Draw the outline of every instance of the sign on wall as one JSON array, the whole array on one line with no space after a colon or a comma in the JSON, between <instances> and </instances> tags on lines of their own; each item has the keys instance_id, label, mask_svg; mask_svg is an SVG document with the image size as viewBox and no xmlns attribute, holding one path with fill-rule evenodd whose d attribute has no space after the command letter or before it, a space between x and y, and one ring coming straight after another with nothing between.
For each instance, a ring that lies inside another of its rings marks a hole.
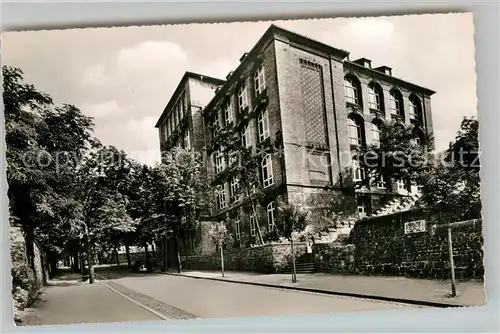
<instances>
[{"instance_id":1,"label":"sign on wall","mask_svg":"<svg viewBox=\"0 0 500 334\"><path fill-rule=\"evenodd\" d=\"M417 220L415 221L405 222L405 234L418 233L427 231L426 230L426 224L425 220Z\"/></svg>"}]
</instances>

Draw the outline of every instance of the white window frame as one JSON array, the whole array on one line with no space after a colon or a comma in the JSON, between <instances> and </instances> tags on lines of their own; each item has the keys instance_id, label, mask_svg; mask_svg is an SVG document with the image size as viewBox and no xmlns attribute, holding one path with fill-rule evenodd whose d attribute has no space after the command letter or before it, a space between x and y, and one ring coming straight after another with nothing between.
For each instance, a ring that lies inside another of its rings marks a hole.
<instances>
[{"instance_id":1,"label":"white window frame","mask_svg":"<svg viewBox=\"0 0 500 334\"><path fill-rule=\"evenodd\" d=\"M250 125L251 124L246 124L243 129L242 132L241 137L242 135L242 144L244 148L247 148L251 146L250 126Z\"/></svg>"},{"instance_id":2,"label":"white window frame","mask_svg":"<svg viewBox=\"0 0 500 334\"><path fill-rule=\"evenodd\" d=\"M232 106L232 102L230 99L226 104L224 110L224 116L225 124L226 126L230 124L233 120L233 113Z\"/></svg>"},{"instance_id":3,"label":"white window frame","mask_svg":"<svg viewBox=\"0 0 500 334\"><path fill-rule=\"evenodd\" d=\"M224 154L220 151L222 150L217 150L215 154L215 161L216 173L219 173L223 171L225 167L225 163Z\"/></svg>"},{"instance_id":4,"label":"white window frame","mask_svg":"<svg viewBox=\"0 0 500 334\"><path fill-rule=\"evenodd\" d=\"M397 186L397 190L399 191L403 190L401 191L406 191L405 184L402 180L397 180L396 182Z\"/></svg>"},{"instance_id":5,"label":"white window frame","mask_svg":"<svg viewBox=\"0 0 500 334\"><path fill-rule=\"evenodd\" d=\"M225 191L225 187L222 185L218 185L217 187L217 191L218 203L219 209L223 209L227 207L226 195Z\"/></svg>"},{"instance_id":6,"label":"white window frame","mask_svg":"<svg viewBox=\"0 0 500 334\"><path fill-rule=\"evenodd\" d=\"M385 180L383 175L382 174L378 180L376 180L376 188L379 189L385 189L387 188L387 184Z\"/></svg>"},{"instance_id":7,"label":"white window frame","mask_svg":"<svg viewBox=\"0 0 500 334\"><path fill-rule=\"evenodd\" d=\"M273 201L267 205L268 226L269 231L273 231L275 228L276 227L275 222L275 210L276 212L275 202Z\"/></svg>"},{"instance_id":8,"label":"white window frame","mask_svg":"<svg viewBox=\"0 0 500 334\"><path fill-rule=\"evenodd\" d=\"M231 179L230 186L230 196L231 200L235 202L239 200L239 196L238 192L239 188L239 180L237 177L233 176Z\"/></svg>"},{"instance_id":9,"label":"white window frame","mask_svg":"<svg viewBox=\"0 0 500 334\"><path fill-rule=\"evenodd\" d=\"M368 100L369 108L376 110L381 110L381 97L378 93L377 89L375 85L369 85L368 88Z\"/></svg>"},{"instance_id":10,"label":"white window frame","mask_svg":"<svg viewBox=\"0 0 500 334\"><path fill-rule=\"evenodd\" d=\"M241 237L240 220L236 220L234 224L235 226L235 239L239 241L241 238Z\"/></svg>"},{"instance_id":11,"label":"white window frame","mask_svg":"<svg viewBox=\"0 0 500 334\"><path fill-rule=\"evenodd\" d=\"M345 98L348 103L356 104L356 106L359 102L359 95L358 88L355 83L353 79L349 78L345 78L344 81ZM349 93L352 92L352 94Z\"/></svg>"},{"instance_id":12,"label":"white window frame","mask_svg":"<svg viewBox=\"0 0 500 334\"><path fill-rule=\"evenodd\" d=\"M250 235L253 237L255 237L257 233L256 234L257 228L256 223L257 225L256 218L255 214L251 214L250 217Z\"/></svg>"},{"instance_id":13,"label":"white window frame","mask_svg":"<svg viewBox=\"0 0 500 334\"><path fill-rule=\"evenodd\" d=\"M353 158L352 161L353 177L353 181L359 182L357 181L363 181L365 177L364 172L364 171L361 167L357 159Z\"/></svg>"},{"instance_id":14,"label":"white window frame","mask_svg":"<svg viewBox=\"0 0 500 334\"><path fill-rule=\"evenodd\" d=\"M272 158L271 154L266 154L266 156L262 159L261 164L262 175L263 183L263 187L266 188L273 185L274 183L273 167Z\"/></svg>"},{"instance_id":15,"label":"white window frame","mask_svg":"<svg viewBox=\"0 0 500 334\"><path fill-rule=\"evenodd\" d=\"M417 103L420 103L420 101L416 102L416 98L410 98L409 101L409 119L412 120L417 120L419 115L418 116L420 109Z\"/></svg>"},{"instance_id":16,"label":"white window frame","mask_svg":"<svg viewBox=\"0 0 500 334\"><path fill-rule=\"evenodd\" d=\"M350 144L359 145L363 144L362 143L362 130L361 125L356 122L356 120L350 117L348 118L348 122L349 140Z\"/></svg>"},{"instance_id":17,"label":"white window frame","mask_svg":"<svg viewBox=\"0 0 500 334\"><path fill-rule=\"evenodd\" d=\"M268 109L264 108L260 114L259 112L258 121L259 141L261 142L265 140L270 137L269 128L269 118Z\"/></svg>"},{"instance_id":18,"label":"white window frame","mask_svg":"<svg viewBox=\"0 0 500 334\"><path fill-rule=\"evenodd\" d=\"M392 91L391 93L390 91L390 109L391 115L395 115L400 116L401 114L401 106L399 97L397 92L396 91Z\"/></svg>"},{"instance_id":19,"label":"white window frame","mask_svg":"<svg viewBox=\"0 0 500 334\"><path fill-rule=\"evenodd\" d=\"M255 92L257 96L259 95L265 90L266 86L265 73L265 69L263 65L263 63L261 63L257 69L257 70L254 75L254 80Z\"/></svg>"},{"instance_id":20,"label":"white window frame","mask_svg":"<svg viewBox=\"0 0 500 334\"><path fill-rule=\"evenodd\" d=\"M248 96L246 84L243 84L238 90L238 109L240 112L247 107L248 107Z\"/></svg>"}]
</instances>

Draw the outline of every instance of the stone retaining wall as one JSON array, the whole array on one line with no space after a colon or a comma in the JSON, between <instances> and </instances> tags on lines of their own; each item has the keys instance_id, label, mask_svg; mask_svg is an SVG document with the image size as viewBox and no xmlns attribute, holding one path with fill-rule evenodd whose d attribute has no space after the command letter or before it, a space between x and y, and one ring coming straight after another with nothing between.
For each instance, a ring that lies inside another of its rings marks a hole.
<instances>
[{"instance_id":1,"label":"stone retaining wall","mask_svg":"<svg viewBox=\"0 0 500 334\"><path fill-rule=\"evenodd\" d=\"M275 273L286 266L291 262L291 249L290 244L268 244L268 245L239 249L229 251L224 254L224 266L226 270L237 271L250 271L262 273ZM182 265L184 269L195 270L221 270L221 265L220 252L216 252L210 255L190 256L182 257ZM295 243L295 248L296 258L306 253L307 249L306 243Z\"/></svg>"},{"instance_id":2,"label":"stone retaining wall","mask_svg":"<svg viewBox=\"0 0 500 334\"><path fill-rule=\"evenodd\" d=\"M337 244L314 244L315 261L316 269L321 272L334 273L348 273L353 274L403 276L426 278L450 278L450 265L447 232L446 228L432 229L437 223L437 219L426 219L421 232L405 233L405 223L423 219L423 214L417 211L409 211L392 215L359 221L352 230L350 244L346 245ZM456 277L460 279L483 278L484 273L483 258L483 241L481 220L476 220L463 224L452 224L452 236L455 271Z\"/></svg>"}]
</instances>

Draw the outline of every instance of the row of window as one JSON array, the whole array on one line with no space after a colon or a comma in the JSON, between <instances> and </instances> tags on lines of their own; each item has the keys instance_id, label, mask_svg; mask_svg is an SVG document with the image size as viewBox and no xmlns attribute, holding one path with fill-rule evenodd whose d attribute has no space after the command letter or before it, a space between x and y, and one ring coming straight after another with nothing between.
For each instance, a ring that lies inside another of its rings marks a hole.
<instances>
[{"instance_id":1,"label":"row of window","mask_svg":"<svg viewBox=\"0 0 500 334\"><path fill-rule=\"evenodd\" d=\"M218 111L216 119L216 125L219 129L224 125L228 125L233 122L235 117L232 99L229 99L225 104L220 112ZM253 76L254 84L255 96L260 95L266 88L266 78L264 64L260 64ZM237 94L237 111L240 113L249 106L249 97L248 93L247 84L243 83L239 88Z\"/></svg>"},{"instance_id":2,"label":"row of window","mask_svg":"<svg viewBox=\"0 0 500 334\"><path fill-rule=\"evenodd\" d=\"M261 161L262 184L264 189L271 186L274 184L273 163L271 154L266 154ZM239 196L238 192L240 186L238 177L232 177L230 181L230 185L229 190L230 191L229 198L231 202L239 201ZM217 190L217 200L219 209L223 209L227 207L229 203L228 203L225 189L223 185L218 185ZM224 164L224 159L220 160L216 158L216 163L218 160L220 164ZM216 165L216 169L219 167ZM237 159L237 157L234 158Z\"/></svg>"},{"instance_id":3,"label":"row of window","mask_svg":"<svg viewBox=\"0 0 500 334\"><path fill-rule=\"evenodd\" d=\"M188 112L188 105L187 94L183 93L177 102L172 109L172 111L164 123L162 131L163 135L163 140L166 141L169 137L176 129L181 122L184 117Z\"/></svg>"},{"instance_id":4,"label":"row of window","mask_svg":"<svg viewBox=\"0 0 500 334\"><path fill-rule=\"evenodd\" d=\"M363 106L362 97L362 91L360 82L354 75L349 75L344 78L344 85L346 102L360 106ZM369 108L381 112L385 112L384 97L384 92L380 85L372 82L368 86L368 104ZM389 108L391 115L401 117L404 121L405 117L403 95L398 89L394 88L389 93ZM423 121L422 102L415 94L411 94L409 98L409 120Z\"/></svg>"},{"instance_id":5,"label":"row of window","mask_svg":"<svg viewBox=\"0 0 500 334\"><path fill-rule=\"evenodd\" d=\"M276 226L275 223L275 215L276 209L275 202L270 202L267 206L267 216L268 230L269 232L274 230ZM257 234L257 221L256 217L253 213L249 218L250 228L250 235L254 238ZM241 240L241 235L240 220L236 220L234 224L234 231L236 240Z\"/></svg>"}]
</instances>

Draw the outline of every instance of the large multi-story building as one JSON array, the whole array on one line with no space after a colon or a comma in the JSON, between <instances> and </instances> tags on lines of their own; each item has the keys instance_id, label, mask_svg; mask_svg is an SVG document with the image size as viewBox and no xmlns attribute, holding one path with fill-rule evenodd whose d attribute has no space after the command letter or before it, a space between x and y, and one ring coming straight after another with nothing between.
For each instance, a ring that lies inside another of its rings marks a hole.
<instances>
[{"instance_id":1,"label":"large multi-story building","mask_svg":"<svg viewBox=\"0 0 500 334\"><path fill-rule=\"evenodd\" d=\"M311 193L341 194L349 177L357 181L366 178L356 159L357 150L363 145L375 143L379 140L380 124L384 122L396 122L406 127L412 127L419 139L432 132L431 97L433 91L394 77L389 66L372 67L371 60L364 58L350 61L347 52L278 27L272 24L252 49L241 57L239 66L228 74L225 81L206 77L202 81L214 89L203 110L203 117L197 117L190 132L202 134L195 149L202 151L207 160L207 171L213 178L218 194L212 213L212 220L226 220L235 238L243 244L255 243L258 231L271 231L274 227L278 200L305 203ZM264 195L258 212L243 210L244 202L239 195L239 179L226 170L233 164L241 164L237 153L226 150L218 141L219 133L235 132L237 139L258 158L257 176ZM398 180L374 180L356 191L358 210L361 217L371 212L385 202L396 197L409 195L415 189ZM171 101L158 123L163 151L173 146L174 139L165 129L170 127L168 119L169 111L175 103ZM172 100L176 100L183 88L178 88ZM196 75L196 83L203 76Z\"/></svg>"}]
</instances>

